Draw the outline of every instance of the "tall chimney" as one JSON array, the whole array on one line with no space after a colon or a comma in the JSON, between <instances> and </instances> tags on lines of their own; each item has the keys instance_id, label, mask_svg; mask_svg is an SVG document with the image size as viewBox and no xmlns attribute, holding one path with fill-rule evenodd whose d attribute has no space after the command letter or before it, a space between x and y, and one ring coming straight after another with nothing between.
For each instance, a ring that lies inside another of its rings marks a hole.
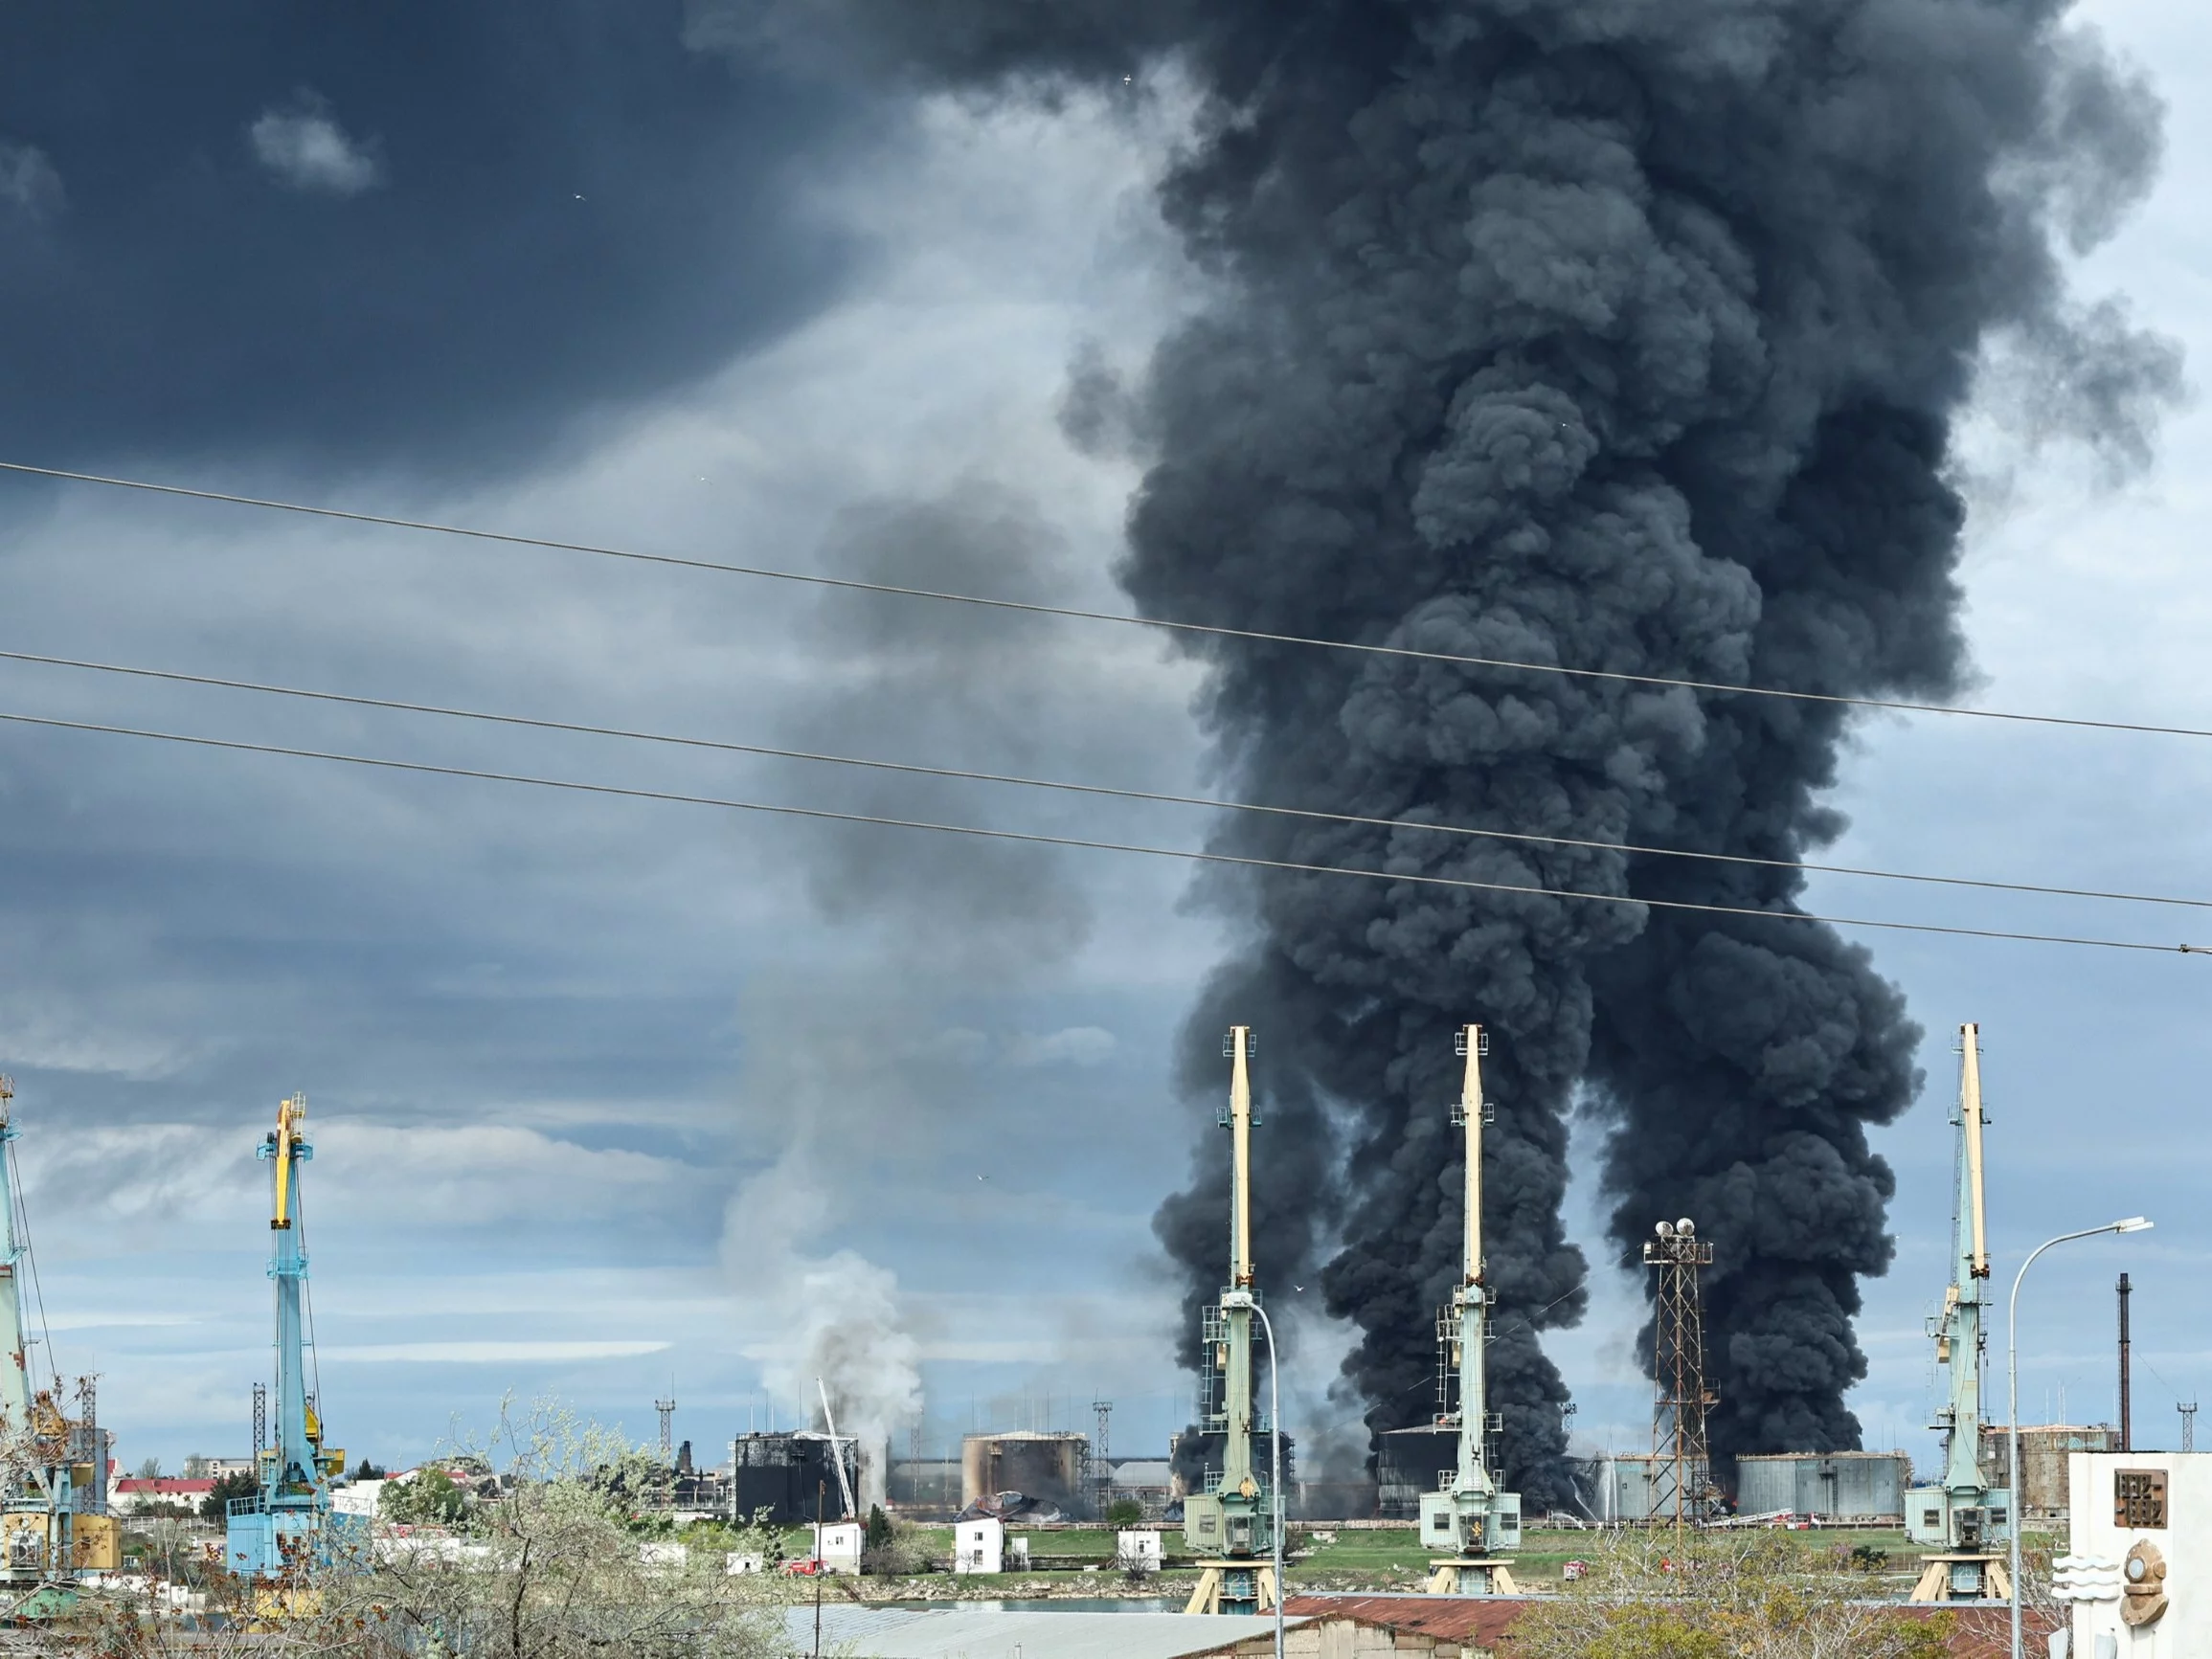
<instances>
[{"instance_id":1,"label":"tall chimney","mask_svg":"<svg viewBox=\"0 0 2212 1659\"><path fill-rule=\"evenodd\" d=\"M2131 1286L2129 1274L2122 1272L2117 1283L2118 1310L2118 1451L2132 1452L2130 1350L2130 1309Z\"/></svg>"}]
</instances>

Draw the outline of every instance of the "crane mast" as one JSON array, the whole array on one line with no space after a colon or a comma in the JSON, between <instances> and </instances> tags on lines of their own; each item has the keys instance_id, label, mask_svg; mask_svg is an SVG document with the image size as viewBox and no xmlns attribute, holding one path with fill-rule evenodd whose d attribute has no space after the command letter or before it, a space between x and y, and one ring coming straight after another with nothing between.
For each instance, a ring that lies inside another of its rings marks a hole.
<instances>
[{"instance_id":1,"label":"crane mast","mask_svg":"<svg viewBox=\"0 0 2212 1659\"><path fill-rule=\"evenodd\" d=\"M1257 1296L1252 1244L1250 1157L1251 1131L1254 1125L1249 1070L1253 1036L1249 1026L1230 1030L1223 1050L1231 1063L1230 1103L1221 1121L1232 1135L1228 1281L1216 1309L1207 1312L1203 1331L1209 1379L1219 1379L1221 1409L1206 1413L1201 1429L1222 1435L1222 1465L1204 1490L1185 1496L1184 1531L1185 1548L1202 1558L1201 1581L1186 1609L1192 1612L1256 1612L1272 1605L1273 1496L1254 1468L1252 1444L1256 1424L1253 1401L1253 1328Z\"/></svg>"},{"instance_id":2,"label":"crane mast","mask_svg":"<svg viewBox=\"0 0 2212 1659\"><path fill-rule=\"evenodd\" d=\"M2010 1536L2010 1493L1986 1482L1980 1465L1987 1281L1990 1277L1983 1179L1984 1116L1976 1023L1959 1027L1960 1080L1957 1112L1951 1275L1941 1311L1927 1325L1948 1377L1948 1398L1934 1424L1947 1437L1943 1483L1915 1488L1907 1493L1907 1532L1913 1542L1935 1547L1927 1558L1914 1601L2001 1600L2010 1590L1998 1547Z\"/></svg>"},{"instance_id":3,"label":"crane mast","mask_svg":"<svg viewBox=\"0 0 2212 1659\"><path fill-rule=\"evenodd\" d=\"M13 1157L17 1132L12 1123L12 1084L0 1076L0 1215L5 1221L5 1261L0 1269L6 1287L0 1292L0 1344L6 1348L6 1360L0 1360L0 1429L11 1436L22 1432L30 1424L32 1395L27 1359L27 1338L20 1281L29 1247L14 1206Z\"/></svg>"},{"instance_id":4,"label":"crane mast","mask_svg":"<svg viewBox=\"0 0 2212 1659\"><path fill-rule=\"evenodd\" d=\"M275 1308L276 1415L272 1446L260 1450L258 1492L231 1502L227 1532L227 1564L239 1577L266 1580L285 1577L328 1520L330 1478L343 1472L344 1451L323 1448L321 1425L307 1379L305 1293L309 1269L301 1222L303 1165L314 1155L305 1130L306 1100L299 1094L281 1103L277 1126L257 1151L271 1166L272 1208L269 1273Z\"/></svg>"},{"instance_id":5,"label":"crane mast","mask_svg":"<svg viewBox=\"0 0 2212 1659\"><path fill-rule=\"evenodd\" d=\"M1463 1086L1451 1121L1464 1132L1464 1215L1461 1272L1450 1304L1438 1318L1440 1372L1446 1395L1439 1424L1456 1427L1456 1468L1441 1490L1423 1494L1420 1505L1423 1546L1448 1552L1447 1558L1434 1560L1430 1591L1440 1594L1513 1593L1514 1585L1507 1563L1495 1554L1520 1543L1519 1494L1499 1491L1488 1468L1487 1443L1492 1422L1486 1403L1486 1354L1491 1300L1482 1244L1482 1130L1494 1117L1484 1096L1479 1064L1488 1047L1486 1031L1471 1023L1456 1034L1456 1052L1464 1058Z\"/></svg>"},{"instance_id":6,"label":"crane mast","mask_svg":"<svg viewBox=\"0 0 2212 1659\"><path fill-rule=\"evenodd\" d=\"M106 1443L92 1409L94 1379L79 1379L79 1417L72 1419L61 1408L59 1376L39 1387L29 1367L28 1323L22 1286L32 1254L27 1226L18 1206L12 1082L0 1075L0 1231L4 1231L5 1253L0 1273L0 1431L15 1455L0 1476L0 1577L11 1618L37 1620L65 1614L78 1600L73 1581L84 1574L117 1570L121 1565L119 1523L107 1511Z\"/></svg>"}]
</instances>

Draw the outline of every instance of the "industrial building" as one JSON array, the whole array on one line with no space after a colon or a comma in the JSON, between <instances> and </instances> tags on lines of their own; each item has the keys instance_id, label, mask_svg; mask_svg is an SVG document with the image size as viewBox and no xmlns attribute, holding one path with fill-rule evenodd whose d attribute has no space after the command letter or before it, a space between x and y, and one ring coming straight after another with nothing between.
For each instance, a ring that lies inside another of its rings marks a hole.
<instances>
[{"instance_id":1,"label":"industrial building","mask_svg":"<svg viewBox=\"0 0 2212 1659\"><path fill-rule=\"evenodd\" d=\"M733 1442L729 1496L737 1516L748 1520L764 1509L771 1524L793 1525L839 1518L845 1513L844 1491L859 1490L860 1475L857 1446L848 1437L833 1440L825 1433L801 1430L744 1435Z\"/></svg>"},{"instance_id":2,"label":"industrial building","mask_svg":"<svg viewBox=\"0 0 2212 1659\"><path fill-rule=\"evenodd\" d=\"M1840 1451L1742 1456L1737 1461L1737 1513L1743 1515L1794 1514L1828 1522L1903 1524L1905 1491L1910 1480L1909 1461L1903 1452Z\"/></svg>"}]
</instances>

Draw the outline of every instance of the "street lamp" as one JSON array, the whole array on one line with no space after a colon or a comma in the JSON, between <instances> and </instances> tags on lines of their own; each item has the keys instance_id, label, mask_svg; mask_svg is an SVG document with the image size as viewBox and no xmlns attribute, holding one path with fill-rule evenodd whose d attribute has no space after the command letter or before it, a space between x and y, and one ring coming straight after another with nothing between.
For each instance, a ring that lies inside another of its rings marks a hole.
<instances>
[{"instance_id":1,"label":"street lamp","mask_svg":"<svg viewBox=\"0 0 2212 1659\"><path fill-rule=\"evenodd\" d=\"M2029 1254L2016 1275L2008 1306L2008 1455L2010 1523L2009 1556L2010 1577L2010 1659L2022 1659L2022 1634L2020 1571L2021 1514L2020 1463L2020 1432L2017 1383L2017 1308L2020 1286L2028 1267L2043 1253L2058 1244L2108 1233L2125 1234L2152 1229L2154 1222L2139 1216L2051 1238Z\"/></svg>"},{"instance_id":2,"label":"street lamp","mask_svg":"<svg viewBox=\"0 0 2212 1659\"><path fill-rule=\"evenodd\" d=\"M1259 1318L1269 1348L1271 1417L1271 1489L1273 1511L1274 1634L1275 1659L1283 1659L1285 1635L1283 1605L1283 1503L1281 1482L1281 1436L1279 1403L1279 1371L1271 1321L1256 1297L1249 1291L1238 1291L1224 1299L1224 1307L1246 1307Z\"/></svg>"}]
</instances>

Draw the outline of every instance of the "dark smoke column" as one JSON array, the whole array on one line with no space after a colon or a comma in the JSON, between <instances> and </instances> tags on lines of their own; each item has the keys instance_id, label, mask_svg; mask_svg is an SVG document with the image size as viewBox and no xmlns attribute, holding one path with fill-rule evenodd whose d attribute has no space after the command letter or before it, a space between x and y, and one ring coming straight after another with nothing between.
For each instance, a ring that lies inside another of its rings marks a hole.
<instances>
[{"instance_id":1,"label":"dark smoke column","mask_svg":"<svg viewBox=\"0 0 2212 1659\"><path fill-rule=\"evenodd\" d=\"M1944 478L1950 431L1984 342L2002 329L2050 371L2043 412L2079 410L2124 454L2178 370L2108 310L2071 311L2051 246L2059 229L2085 246L2142 190L2156 156L2156 108L2035 0L824 0L800 11L958 77L1064 76L1111 81L1172 52L1210 95L1202 137L1166 181L1162 205L1221 297L1161 347L1140 397L1157 460L1133 508L1125 584L1147 613L1253 629L1810 691L1942 697L1957 685L1959 501ZM1810 925L1276 874L1215 890L1250 933L1192 1020L1187 1082L1211 1112L1219 1027L1255 1024L1271 1127L1260 1140L1261 1261L1273 1283L1328 1245L1326 1297L1365 1334L1346 1367L1376 1428L1422 1421L1432 1408L1432 1317L1452 1274L1458 1178L1441 1146L1456 1023L1491 1025L1500 1112L1490 1181L1507 1482L1535 1509L1561 1497L1560 1381L1535 1333L1579 1315L1582 1259L1561 1235L1567 1114L1579 1087L1612 1132L1605 1165L1622 1255L1659 1218L1692 1213L1719 1247L1709 1290L1719 1452L1856 1445L1842 1393L1865 1369L1851 1328L1860 1277L1885 1268L1890 1175L1865 1137L1914 1099L1916 1029L1863 951ZM1323 651L1212 644L1206 718L1237 795L1273 803L1794 860L1842 827L1824 807L1843 718L1828 708L1532 675L1352 662ZM1802 881L1783 871L1236 819L1214 841L1242 854L1791 912ZM1202 1298L1217 1287L1221 1173L1208 1134L1193 1189L1164 1205L1158 1225Z\"/></svg>"}]
</instances>

